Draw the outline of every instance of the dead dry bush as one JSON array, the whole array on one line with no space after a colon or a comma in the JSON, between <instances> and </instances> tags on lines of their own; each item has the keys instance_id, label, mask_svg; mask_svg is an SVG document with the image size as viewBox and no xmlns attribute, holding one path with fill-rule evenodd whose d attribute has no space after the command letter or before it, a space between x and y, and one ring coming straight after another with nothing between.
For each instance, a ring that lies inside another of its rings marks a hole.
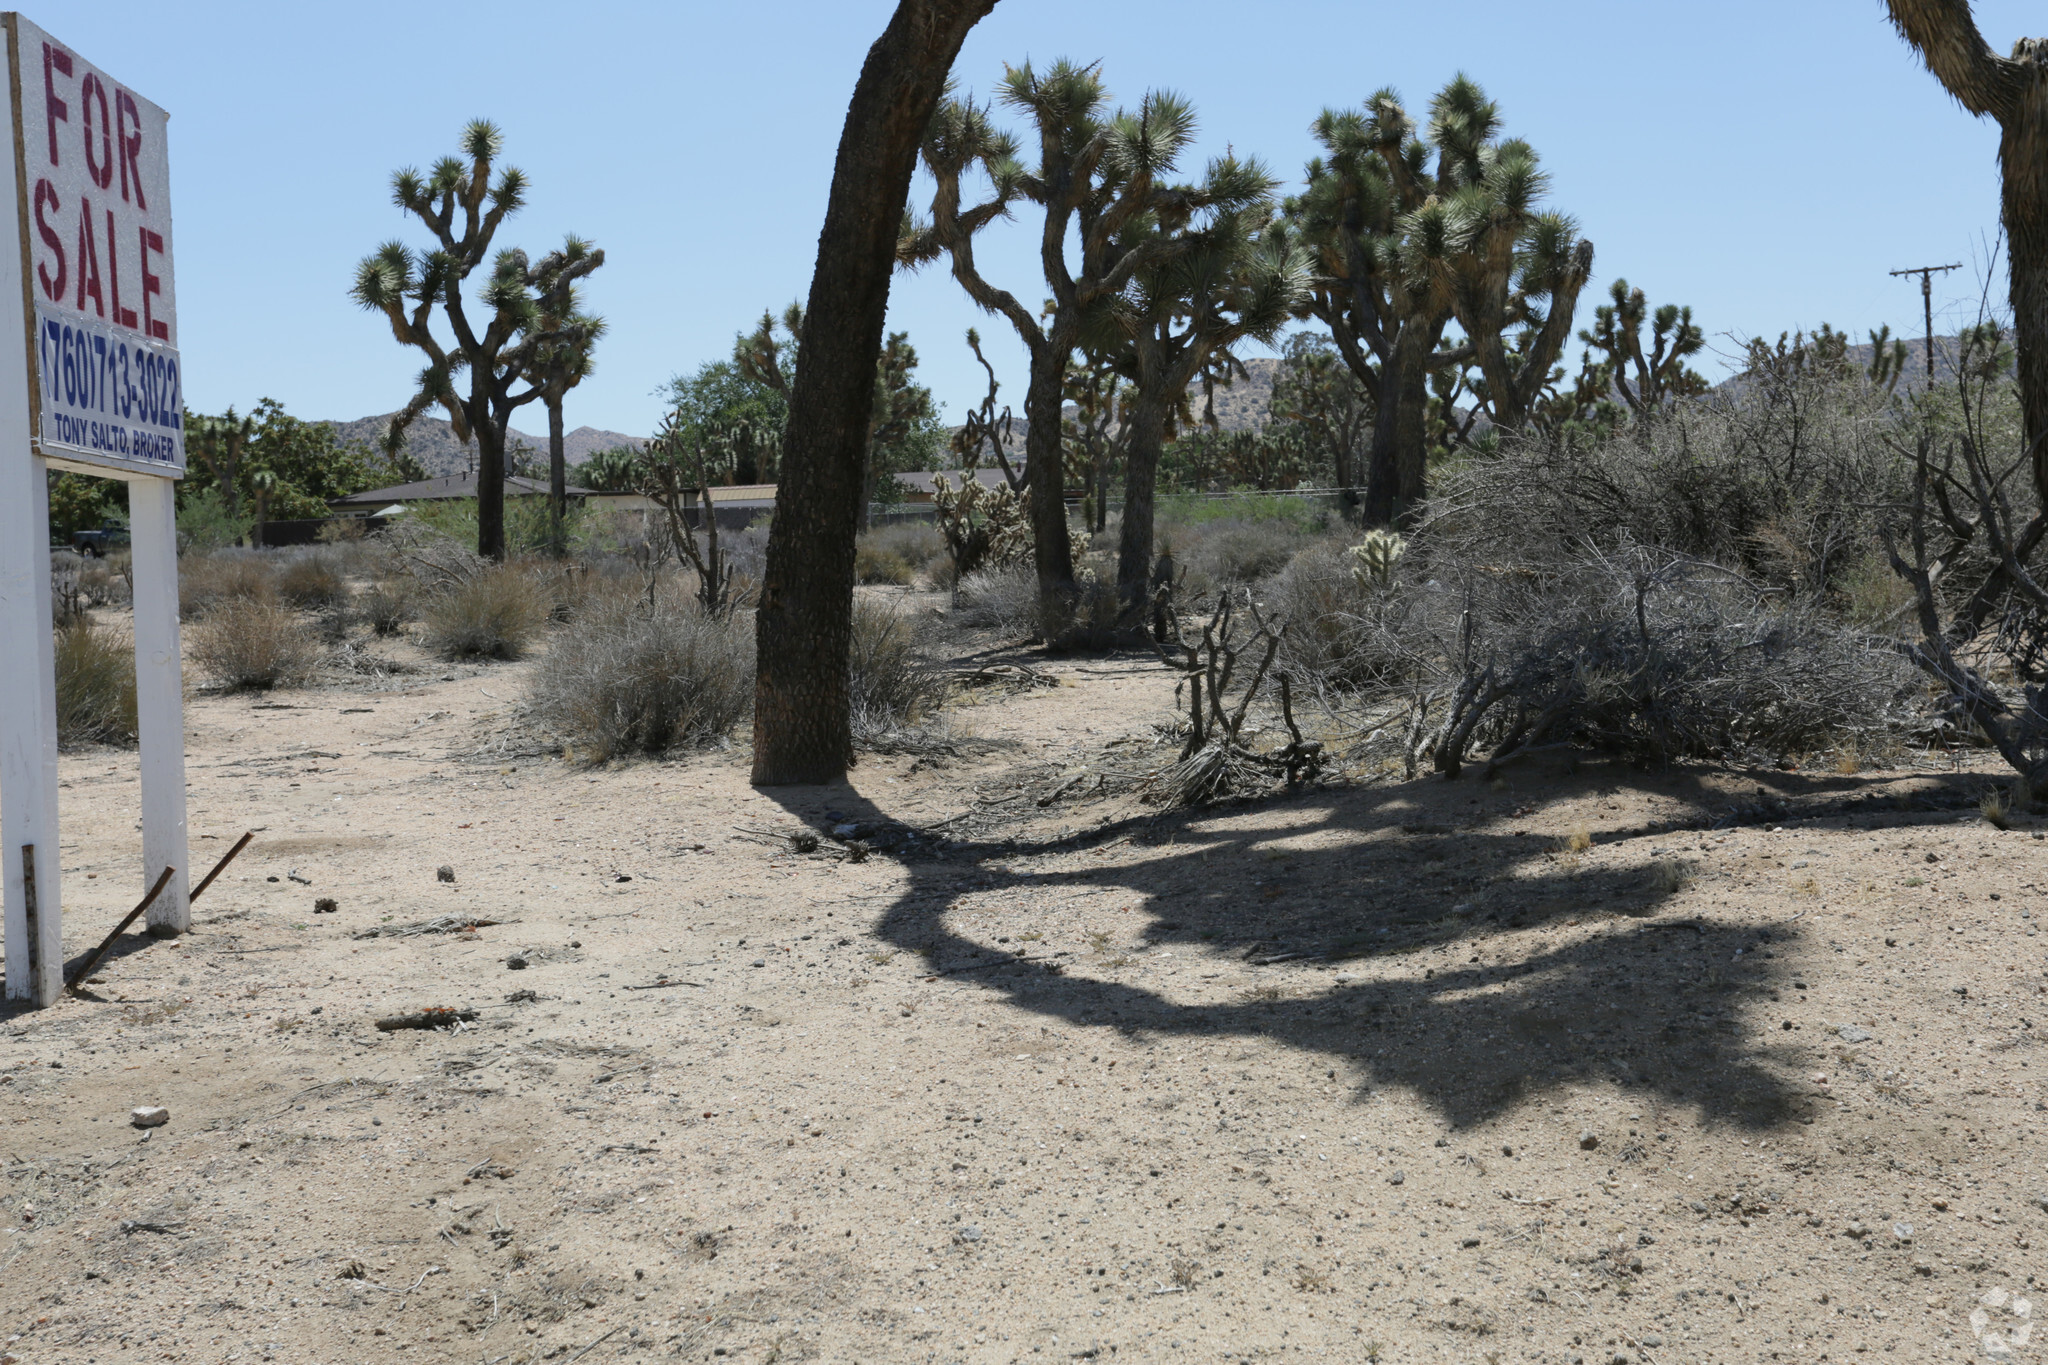
<instances>
[{"instance_id":1,"label":"dead dry bush","mask_svg":"<svg viewBox=\"0 0 2048 1365\"><path fill-rule=\"evenodd\" d=\"M1555 554L1557 546L1578 543L1647 545L1738 569L1749 579L1811 599L1839 592L1877 549L1882 508L1902 497L1913 472L1890 438L1900 429L1901 411L1893 395L1851 366L1781 363L1751 371L1722 391L1632 421L1604 438L1584 440L1537 436L1507 440L1497 457L1467 462L1440 480L1432 499L1431 522L1510 561Z\"/></svg>"},{"instance_id":2,"label":"dead dry bush","mask_svg":"<svg viewBox=\"0 0 2048 1365\"><path fill-rule=\"evenodd\" d=\"M945 701L947 676L930 661L913 620L888 603L859 596L854 607L850 653L849 699L855 743L868 748L898 748L928 737L926 723Z\"/></svg>"},{"instance_id":3,"label":"dead dry bush","mask_svg":"<svg viewBox=\"0 0 2048 1365\"><path fill-rule=\"evenodd\" d=\"M523 655L554 612L554 599L547 587L521 566L509 565L488 568L462 581L452 583L431 597L423 616L422 643L445 658L515 660Z\"/></svg>"},{"instance_id":4,"label":"dead dry bush","mask_svg":"<svg viewBox=\"0 0 2048 1365\"><path fill-rule=\"evenodd\" d=\"M274 601L278 595L272 563L261 551L230 548L183 556L178 563L181 617L194 620L226 602Z\"/></svg>"},{"instance_id":5,"label":"dead dry bush","mask_svg":"<svg viewBox=\"0 0 2048 1365\"><path fill-rule=\"evenodd\" d=\"M349 601L350 593L346 580L331 554L323 550L306 550L291 555L276 570L273 581L277 594L296 607L308 610L329 610L345 606Z\"/></svg>"},{"instance_id":6,"label":"dead dry bush","mask_svg":"<svg viewBox=\"0 0 2048 1365\"><path fill-rule=\"evenodd\" d=\"M418 594L416 585L409 579L401 577L389 577L373 583L356 600L356 607L376 635L389 637L396 635L414 618Z\"/></svg>"},{"instance_id":7,"label":"dead dry bush","mask_svg":"<svg viewBox=\"0 0 2048 1365\"><path fill-rule=\"evenodd\" d=\"M969 628L990 630L1005 636L1020 635L1032 631L1038 604L1038 591L1035 571L1029 563L1022 563L970 572L959 579L955 592L954 616L960 624Z\"/></svg>"},{"instance_id":8,"label":"dead dry bush","mask_svg":"<svg viewBox=\"0 0 2048 1365\"><path fill-rule=\"evenodd\" d=\"M96 626L80 615L58 630L55 639L55 683L58 742L65 748L88 743L131 744L136 734L136 677L132 642L111 630Z\"/></svg>"},{"instance_id":9,"label":"dead dry bush","mask_svg":"<svg viewBox=\"0 0 2048 1365\"><path fill-rule=\"evenodd\" d=\"M631 753L654 753L724 737L747 715L752 703L754 655L751 620L741 614L711 617L692 601L660 601L650 605L627 593L593 602L554 638L548 653L536 671L528 701L535 718L585 760L600 762Z\"/></svg>"},{"instance_id":10,"label":"dead dry bush","mask_svg":"<svg viewBox=\"0 0 2048 1365\"><path fill-rule=\"evenodd\" d=\"M945 539L933 525L923 522L902 522L878 528L860 537L856 545L855 576L859 583L910 586L926 575L946 550Z\"/></svg>"},{"instance_id":11,"label":"dead dry bush","mask_svg":"<svg viewBox=\"0 0 2048 1365\"><path fill-rule=\"evenodd\" d=\"M216 603L188 633L187 655L193 663L217 684L230 690L266 690L305 682L311 678L320 661L319 639L300 616L275 599L225 598Z\"/></svg>"},{"instance_id":12,"label":"dead dry bush","mask_svg":"<svg viewBox=\"0 0 2048 1365\"><path fill-rule=\"evenodd\" d=\"M1376 622L1373 649L1406 660L1407 680L1384 694L1398 703L1377 713L1367 747L1396 754L1410 775L1424 762L1449 777L1482 753L1491 764L1551 743L1585 745L1653 763L1688 757L1769 761L1846 744L1885 747L1911 723L1914 686L1896 651L1842 625L1818 607L1771 592L1732 570L1668 552L1633 547L1504 562L1453 536L1424 533L1422 552L1392 608Z\"/></svg>"}]
</instances>

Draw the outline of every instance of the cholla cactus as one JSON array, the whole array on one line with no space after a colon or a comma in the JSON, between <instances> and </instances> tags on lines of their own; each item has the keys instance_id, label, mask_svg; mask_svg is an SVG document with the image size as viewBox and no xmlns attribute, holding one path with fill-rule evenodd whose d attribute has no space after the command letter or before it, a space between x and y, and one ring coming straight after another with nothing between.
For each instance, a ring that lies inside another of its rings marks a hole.
<instances>
[{"instance_id":1,"label":"cholla cactus","mask_svg":"<svg viewBox=\"0 0 2048 1365\"><path fill-rule=\"evenodd\" d=\"M1370 588L1385 587L1391 583L1395 566L1407 549L1407 539L1396 531L1377 529L1367 533L1363 542L1350 548L1349 553L1354 561L1351 574L1361 587Z\"/></svg>"},{"instance_id":2,"label":"cholla cactus","mask_svg":"<svg viewBox=\"0 0 2048 1365\"><path fill-rule=\"evenodd\" d=\"M962 472L956 486L942 473L933 476L933 499L939 525L954 563L955 581L989 563L1006 564L1024 556L1029 550L1030 527L1023 502L1007 483L992 489L980 482L971 470Z\"/></svg>"}]
</instances>

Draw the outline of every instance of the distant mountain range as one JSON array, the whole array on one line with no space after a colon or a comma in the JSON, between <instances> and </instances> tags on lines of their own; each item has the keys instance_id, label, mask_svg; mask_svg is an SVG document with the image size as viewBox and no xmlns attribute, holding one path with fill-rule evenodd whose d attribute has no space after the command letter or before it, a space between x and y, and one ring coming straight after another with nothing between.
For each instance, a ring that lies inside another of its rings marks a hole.
<instances>
[{"instance_id":1,"label":"distant mountain range","mask_svg":"<svg viewBox=\"0 0 2048 1365\"><path fill-rule=\"evenodd\" d=\"M459 442L447 420L421 417L409 425L404 448L432 476L462 473L469 469L475 457L475 446ZM564 434L566 462L575 466L597 451L623 446L641 448L645 439L583 425ZM392 413L331 423L337 437L344 442L359 441L380 450ZM515 428L508 431L508 446L515 448L522 442L544 460L547 448L547 437L530 435Z\"/></svg>"}]
</instances>

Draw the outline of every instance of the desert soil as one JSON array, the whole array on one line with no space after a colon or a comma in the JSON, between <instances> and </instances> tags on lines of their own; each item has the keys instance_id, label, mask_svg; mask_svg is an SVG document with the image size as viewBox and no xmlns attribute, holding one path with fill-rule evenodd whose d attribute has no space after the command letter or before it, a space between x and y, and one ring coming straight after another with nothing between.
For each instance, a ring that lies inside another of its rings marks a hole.
<instances>
[{"instance_id":1,"label":"desert soil","mask_svg":"<svg viewBox=\"0 0 2048 1365\"><path fill-rule=\"evenodd\" d=\"M188 715L194 867L258 831L176 942L131 935L81 998L0 1017L0 1357L40 1361L518 1362L637 1356L744 1362L1270 1361L1916 1361L2027 1353L2043 1214L2044 873L2039 821L1994 829L1973 807L1993 770L1967 763L1858 772L1634 768L1581 755L1478 780L1339 785L1167 814L1117 786L1165 757L1171 678L1136 658L1034 662L1057 686L985 687L956 706L957 755L870 757L838 788L752 790L741 748L587 770L522 744L512 720L526 665L451 668L265 698L193 695ZM82 954L132 903L141 880L134 755L102 749L64 757L66 950ZM460 1028L379 1032L375 1020L436 1006L477 1011ZM135 1105L167 1106L164 1127L130 1127ZM446 916L487 927L392 934Z\"/></svg>"}]
</instances>

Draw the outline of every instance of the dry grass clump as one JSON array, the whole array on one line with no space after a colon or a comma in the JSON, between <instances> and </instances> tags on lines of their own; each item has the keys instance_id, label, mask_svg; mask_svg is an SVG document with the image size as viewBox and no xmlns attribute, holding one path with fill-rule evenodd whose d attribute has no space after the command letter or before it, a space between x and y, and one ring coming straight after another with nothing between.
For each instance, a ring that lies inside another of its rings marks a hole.
<instances>
[{"instance_id":1,"label":"dry grass clump","mask_svg":"<svg viewBox=\"0 0 2048 1365\"><path fill-rule=\"evenodd\" d=\"M1007 635L1019 634L1032 629L1038 604L1038 594L1035 570L1026 563L975 571L962 577L956 586L954 606L957 620L965 626L991 630Z\"/></svg>"},{"instance_id":2,"label":"dry grass clump","mask_svg":"<svg viewBox=\"0 0 2048 1365\"><path fill-rule=\"evenodd\" d=\"M632 752L656 753L725 736L748 714L753 694L754 649L750 623L738 615L711 618L692 602L644 604L622 596L583 612L559 634L534 676L529 699L535 718L562 737L579 757L600 762Z\"/></svg>"},{"instance_id":3,"label":"dry grass clump","mask_svg":"<svg viewBox=\"0 0 2048 1365\"><path fill-rule=\"evenodd\" d=\"M902 522L879 528L860 537L856 546L855 572L857 581L865 584L912 585L946 552L945 540L935 526L926 522Z\"/></svg>"},{"instance_id":4,"label":"dry grass clump","mask_svg":"<svg viewBox=\"0 0 2048 1365\"><path fill-rule=\"evenodd\" d=\"M395 636L413 618L416 610L417 592L414 584L408 579L394 577L381 580L373 584L360 595L355 604L364 619L378 636Z\"/></svg>"},{"instance_id":5,"label":"dry grass clump","mask_svg":"<svg viewBox=\"0 0 2048 1365\"><path fill-rule=\"evenodd\" d=\"M857 597L854 608L850 652L849 698L855 742L874 746L896 740L943 704L947 685L945 676L926 659L912 622L890 604Z\"/></svg>"},{"instance_id":6,"label":"dry grass clump","mask_svg":"<svg viewBox=\"0 0 2048 1365\"><path fill-rule=\"evenodd\" d=\"M313 551L294 555L277 570L273 581L277 594L296 607L312 610L332 609L347 604L350 595L346 580L329 554Z\"/></svg>"},{"instance_id":7,"label":"dry grass clump","mask_svg":"<svg viewBox=\"0 0 2048 1365\"><path fill-rule=\"evenodd\" d=\"M523 568L508 565L486 569L472 577L445 587L427 606L423 620L423 642L434 651L450 659L487 658L506 660L520 658L553 613L554 597Z\"/></svg>"},{"instance_id":8,"label":"dry grass clump","mask_svg":"<svg viewBox=\"0 0 2048 1365\"><path fill-rule=\"evenodd\" d=\"M90 743L125 744L132 742L136 732L136 682L132 643L114 632L95 626L81 616L57 630L55 638L55 681L58 741L64 747Z\"/></svg>"},{"instance_id":9,"label":"dry grass clump","mask_svg":"<svg viewBox=\"0 0 2048 1365\"><path fill-rule=\"evenodd\" d=\"M208 676L228 690L266 690L307 681L319 664L319 642L293 610L272 599L229 598L220 600L188 633L187 656Z\"/></svg>"},{"instance_id":10,"label":"dry grass clump","mask_svg":"<svg viewBox=\"0 0 2048 1365\"><path fill-rule=\"evenodd\" d=\"M224 602L269 601L276 599L277 591L272 565L258 550L223 549L208 553L183 555L179 563L180 615L188 620L200 617Z\"/></svg>"}]
</instances>

